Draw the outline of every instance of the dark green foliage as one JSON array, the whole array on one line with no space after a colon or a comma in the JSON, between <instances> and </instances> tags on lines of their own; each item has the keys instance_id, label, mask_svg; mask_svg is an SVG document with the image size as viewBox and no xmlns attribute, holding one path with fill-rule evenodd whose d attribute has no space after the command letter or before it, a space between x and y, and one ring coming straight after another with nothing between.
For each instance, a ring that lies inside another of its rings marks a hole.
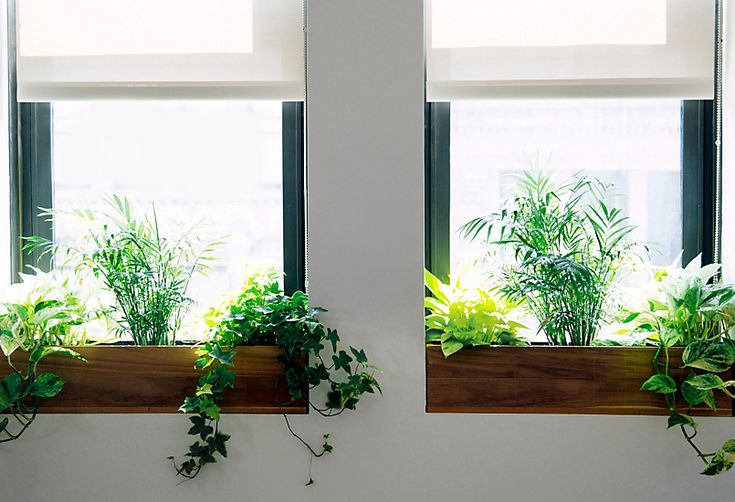
<instances>
[{"instance_id":1,"label":"dark green foliage","mask_svg":"<svg viewBox=\"0 0 735 502\"><path fill-rule=\"evenodd\" d=\"M512 249L515 262L505 269L503 291L525 303L538 320L550 343L556 345L591 345L608 311L611 288L622 268L621 264L630 256L633 245L625 240L633 228L619 209L609 205L609 186L596 179L578 176L556 186L551 178L536 171L526 171L520 176L515 196L506 202L499 212L473 219L462 227L463 236L472 239L482 239L489 245Z\"/></svg>"},{"instance_id":2,"label":"dark green foliage","mask_svg":"<svg viewBox=\"0 0 735 502\"><path fill-rule=\"evenodd\" d=\"M212 327L211 337L202 348L196 366L207 371L200 379L195 396L187 396L180 410L192 414L189 434L198 438L186 455L190 458L178 466L172 456L177 474L189 478L195 477L203 466L216 461L216 454L227 457L226 443L230 436L219 432L219 403L226 388L234 388L233 358L236 346L251 345L276 345L283 351L278 359L283 366L290 398L294 401L307 396L309 390L321 385L328 387L326 404L320 407L308 402L312 409L324 416L338 415L346 409L354 409L363 395L382 391L374 375L376 368L370 365L364 351L349 346L348 351L339 349L340 339L336 331L326 328L316 317L323 309L309 307L307 294L298 291L291 296L284 295L279 288L276 274L271 273L247 278L240 294L209 314L209 323ZM316 451L297 435L284 415L288 429L296 437L317 457L333 450L325 434L321 452Z\"/></svg>"}]
</instances>

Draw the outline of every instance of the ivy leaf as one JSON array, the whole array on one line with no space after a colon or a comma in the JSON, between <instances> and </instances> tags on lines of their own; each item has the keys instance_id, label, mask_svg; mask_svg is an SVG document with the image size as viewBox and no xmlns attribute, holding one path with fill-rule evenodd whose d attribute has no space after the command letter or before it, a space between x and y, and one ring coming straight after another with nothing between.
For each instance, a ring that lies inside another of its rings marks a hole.
<instances>
[{"instance_id":1,"label":"ivy leaf","mask_svg":"<svg viewBox=\"0 0 735 502\"><path fill-rule=\"evenodd\" d=\"M353 373L350 364L353 360L344 350L340 350L338 354L332 356L334 364L335 369L338 370L342 369L349 374Z\"/></svg>"},{"instance_id":2,"label":"ivy leaf","mask_svg":"<svg viewBox=\"0 0 735 502\"><path fill-rule=\"evenodd\" d=\"M195 467L196 467L196 463L194 459L190 459L183 463L181 467L184 473L188 474L187 475L191 474Z\"/></svg>"},{"instance_id":3,"label":"ivy leaf","mask_svg":"<svg viewBox=\"0 0 735 502\"><path fill-rule=\"evenodd\" d=\"M230 435L218 432L211 437L207 439L207 442L210 447L210 451L215 451L219 453L226 458L227 456L226 442L230 439Z\"/></svg>"},{"instance_id":4,"label":"ivy leaf","mask_svg":"<svg viewBox=\"0 0 735 502\"><path fill-rule=\"evenodd\" d=\"M27 391L31 396L42 398L50 398L59 394L65 385L65 381L60 377L52 373L42 373L36 378Z\"/></svg>"},{"instance_id":5,"label":"ivy leaf","mask_svg":"<svg viewBox=\"0 0 735 502\"><path fill-rule=\"evenodd\" d=\"M220 412L220 407L212 401L202 407L202 412L210 418L214 420L219 420Z\"/></svg>"},{"instance_id":6,"label":"ivy leaf","mask_svg":"<svg viewBox=\"0 0 735 502\"><path fill-rule=\"evenodd\" d=\"M198 397L186 396L184 402L178 410L185 413L191 413L195 412L199 409L200 401Z\"/></svg>"},{"instance_id":7,"label":"ivy leaf","mask_svg":"<svg viewBox=\"0 0 735 502\"><path fill-rule=\"evenodd\" d=\"M224 352L219 346L215 344L212 349L211 353L210 353L213 358L220 362L220 364L227 366L233 366L232 358L235 354L235 351L229 350Z\"/></svg>"},{"instance_id":8,"label":"ivy leaf","mask_svg":"<svg viewBox=\"0 0 735 502\"><path fill-rule=\"evenodd\" d=\"M686 414L678 413L674 413L669 417L668 422L668 429L680 425L687 425L695 429L697 428L697 424L695 420L690 416Z\"/></svg>"},{"instance_id":9,"label":"ivy leaf","mask_svg":"<svg viewBox=\"0 0 735 502\"><path fill-rule=\"evenodd\" d=\"M363 364L368 362L368 360L364 350L358 350L353 347L350 347L350 351L351 351L357 363Z\"/></svg>"},{"instance_id":10,"label":"ivy leaf","mask_svg":"<svg viewBox=\"0 0 735 502\"><path fill-rule=\"evenodd\" d=\"M337 345L340 339L336 330L334 330L328 329L326 334L325 339L331 343L332 348L332 352L336 352L337 350Z\"/></svg>"},{"instance_id":11,"label":"ivy leaf","mask_svg":"<svg viewBox=\"0 0 735 502\"><path fill-rule=\"evenodd\" d=\"M333 390L327 393L327 399L326 406L331 409L340 409L342 406L342 392L338 390Z\"/></svg>"},{"instance_id":12,"label":"ivy leaf","mask_svg":"<svg viewBox=\"0 0 735 502\"><path fill-rule=\"evenodd\" d=\"M333 450L333 446L328 442L330 435L328 434L324 434L323 437L323 443L322 448L325 453L331 453Z\"/></svg>"},{"instance_id":13,"label":"ivy leaf","mask_svg":"<svg viewBox=\"0 0 735 502\"><path fill-rule=\"evenodd\" d=\"M727 456L723 450L719 450L713 457L709 463L701 474L708 476L713 476L718 475L729 470L733 466L734 462Z\"/></svg>"},{"instance_id":14,"label":"ivy leaf","mask_svg":"<svg viewBox=\"0 0 735 502\"><path fill-rule=\"evenodd\" d=\"M196 395L199 396L208 395L212 395L212 385L208 383L205 384L200 386L199 386L196 391Z\"/></svg>"},{"instance_id":15,"label":"ivy leaf","mask_svg":"<svg viewBox=\"0 0 735 502\"><path fill-rule=\"evenodd\" d=\"M718 343L697 341L690 344L686 347L682 356L682 360L686 366L716 373L720 373L729 369L735 361L735 356L729 348L724 344Z\"/></svg>"},{"instance_id":16,"label":"ivy leaf","mask_svg":"<svg viewBox=\"0 0 735 502\"><path fill-rule=\"evenodd\" d=\"M652 376L642 385L640 390L656 392L664 394L670 394L675 393L677 388L676 383L669 375L663 374L657 374Z\"/></svg>"},{"instance_id":17,"label":"ivy leaf","mask_svg":"<svg viewBox=\"0 0 735 502\"><path fill-rule=\"evenodd\" d=\"M199 435L203 441L207 436L208 436L214 432L214 428L208 425L204 416L197 415L189 418L193 422L193 426L189 429L188 434L193 435Z\"/></svg>"}]
</instances>

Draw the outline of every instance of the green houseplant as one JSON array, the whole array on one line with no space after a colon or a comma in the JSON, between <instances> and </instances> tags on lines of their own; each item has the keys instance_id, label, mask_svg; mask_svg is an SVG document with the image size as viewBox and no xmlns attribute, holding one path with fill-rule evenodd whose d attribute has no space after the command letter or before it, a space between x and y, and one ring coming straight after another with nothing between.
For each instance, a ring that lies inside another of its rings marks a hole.
<instances>
[{"instance_id":1,"label":"green houseplant","mask_svg":"<svg viewBox=\"0 0 735 502\"><path fill-rule=\"evenodd\" d=\"M500 294L495 295L481 287L471 287L465 286L461 275L446 284L425 269L425 285L432 295L425 297L425 306L427 313L425 320L427 343L440 343L443 353L447 357L467 346L496 345L526 345L525 340L517 334L524 326L517 321L518 304Z\"/></svg>"},{"instance_id":2,"label":"green houseplant","mask_svg":"<svg viewBox=\"0 0 735 502\"><path fill-rule=\"evenodd\" d=\"M12 372L0 380L0 413L9 415L0 420L0 443L19 438L34 421L42 400L54 397L62 391L65 381L53 373L40 371L39 364L45 357L55 354L85 361L84 357L68 347L88 343L88 328L99 316L99 310L95 309L95 303L85 288L75 288L69 279L61 279L51 274L35 270L33 274L20 274L22 282L10 286L6 291L0 307L0 346ZM16 367L12 356L19 351L28 352L26 367ZM11 426L11 418L15 426Z\"/></svg>"},{"instance_id":3,"label":"green houseplant","mask_svg":"<svg viewBox=\"0 0 735 502\"><path fill-rule=\"evenodd\" d=\"M720 265L709 265L700 268L696 259L683 269L662 269L654 277L656 288L645 309L629 313L627 320L635 323L635 329L647 333L658 348L653 360L654 375L644 382L641 389L661 394L670 412L668 428L678 427L685 439L705 465L703 475L715 475L729 470L735 462L735 439L728 440L716 452L706 453L693 441L698 433L698 423L691 415L691 408L702 403L714 410L716 406L714 391L720 391L733 398L735 381L724 381L718 374L730 370L735 360L735 343L731 336L735 327L735 286L716 281ZM679 385L670 374L671 366L669 349L676 346L684 347L682 358L684 366L691 371Z\"/></svg>"},{"instance_id":4,"label":"green houseplant","mask_svg":"<svg viewBox=\"0 0 735 502\"><path fill-rule=\"evenodd\" d=\"M347 410L353 410L363 395L382 391L374 375L377 369L369 364L364 351L349 346L348 351L340 348L340 339L336 331L325 327L317 317L324 309L309 306L307 295L301 291L287 296L280 290L277 273L271 270L247 276L240 292L209 312L208 323L212 329L210 337L200 349L196 366L205 371L194 394L186 397L180 411L190 414L191 428L188 433L196 438L186 454L187 459L179 464L170 456L177 474L186 478L194 478L205 465L216 462L216 455L227 457L226 443L230 436L222 432L219 427L220 402L225 391L234 387L235 373L232 359L239 345L275 345L283 350L278 359L284 367L287 387L292 400L307 398L310 408L324 417L336 416ZM325 433L322 448L318 451L297 435L284 414L288 430L306 446L314 457L319 457L333 450ZM308 390L322 385L327 387L326 402L320 407L310 401ZM303 362L306 355L308 362Z\"/></svg>"},{"instance_id":5,"label":"green houseplant","mask_svg":"<svg viewBox=\"0 0 735 502\"><path fill-rule=\"evenodd\" d=\"M524 303L538 320L551 345L591 345L610 309L611 290L624 268L625 261L631 257L634 245L626 239L634 228L620 209L611 205L610 186L594 178L576 176L557 184L548 176L536 170L527 170L520 175L514 196L505 202L500 211L476 218L465 224L461 230L464 236L472 240L480 239L493 248L510 249L514 261L502 271L503 292Z\"/></svg>"},{"instance_id":6,"label":"green houseplant","mask_svg":"<svg viewBox=\"0 0 735 502\"><path fill-rule=\"evenodd\" d=\"M118 336L128 335L136 345L169 345L174 343L183 315L192 303L188 293L189 282L194 274L207 272L219 241L202 239L198 233L199 223L185 226L175 235L162 235L155 209L148 214L142 214L133 207L127 198L114 196L104 199L106 210L74 210L66 213L56 212L41 213L46 216L71 215L81 220L88 229L80 242L74 245L56 245L45 239L37 237L28 238L27 248L53 252L62 265L71 264L76 272L90 272L101 280L115 298L106 313L115 323L113 329Z\"/></svg>"}]
</instances>

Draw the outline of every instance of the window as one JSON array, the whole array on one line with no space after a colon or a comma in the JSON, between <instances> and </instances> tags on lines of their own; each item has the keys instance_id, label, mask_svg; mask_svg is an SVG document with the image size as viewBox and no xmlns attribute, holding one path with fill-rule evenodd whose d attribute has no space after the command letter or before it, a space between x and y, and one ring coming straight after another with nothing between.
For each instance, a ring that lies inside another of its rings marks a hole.
<instances>
[{"instance_id":1,"label":"window","mask_svg":"<svg viewBox=\"0 0 735 502\"><path fill-rule=\"evenodd\" d=\"M530 167L537 167L562 180L580 172L615 185L616 201L636 227L631 239L648 244L652 263L665 266L675 261L683 250L684 263L702 252L705 263L711 260L711 227L707 224L712 210L706 188L711 185L711 152L704 146L711 143L711 101L653 100L509 100L463 101L427 104L427 197L426 266L442 279L469 266L481 271L487 271L498 264L484 262L486 246L462 237L460 227L472 219L499 210L502 201L511 196L519 173ZM527 336L532 336L538 324L530 317L524 320L529 329ZM628 278L630 286L639 286L641 278ZM542 334L532 339L544 340Z\"/></svg>"},{"instance_id":2,"label":"window","mask_svg":"<svg viewBox=\"0 0 735 502\"><path fill-rule=\"evenodd\" d=\"M53 207L62 210L99 206L100 195L124 194L140 207L149 209L154 206L160 221L191 222L201 220L208 224L207 234L225 237L225 243L218 252L219 258L208 277L195 276L189 292L205 306L217 301L222 292L236 289L243 274L242 266L246 259L283 264L283 210L281 143L281 104L277 102L207 101L97 101L93 102L58 102L53 106ZM69 225L70 219L60 219L54 229L54 239L61 243L73 243L84 229Z\"/></svg>"},{"instance_id":3,"label":"window","mask_svg":"<svg viewBox=\"0 0 735 502\"><path fill-rule=\"evenodd\" d=\"M60 217L52 227L31 210L42 206L62 210L100 207L101 198L113 194L125 196L143 210L154 207L161 223L204 221L207 234L224 239L213 269L206 277L194 276L189 292L201 308L217 303L223 292L234 290L240 285L246 261L272 263L284 269L288 277L287 290L303 289L303 229L303 163L301 130L302 104L270 101L146 101L80 101L22 105L24 116L37 138L25 164L30 184L24 192L28 234L47 234L56 242L72 244L84 229L76 219ZM28 255L23 265L34 264L35 257Z\"/></svg>"},{"instance_id":4,"label":"window","mask_svg":"<svg viewBox=\"0 0 735 502\"><path fill-rule=\"evenodd\" d=\"M14 237L39 235L63 244L75 241L83 230L78 222L55 215L53 224L38 217L39 207L60 210L100 207L102 196L125 196L144 211L154 207L160 223L205 221L207 235L224 238L209 276L193 278L189 292L200 307L207 307L241 284L244 261L270 262L285 270L284 289L288 293L305 287L304 145L303 128L304 60L303 3L299 0L225 0L215 7L199 2L160 1L94 2L71 0L60 7L56 1L10 2L7 29L14 46L8 48L13 63L11 89L18 97L10 101L20 126L11 143L20 146L11 200L21 210L12 219ZM27 265L51 267L39 252L12 250L13 272L23 271Z\"/></svg>"}]
</instances>

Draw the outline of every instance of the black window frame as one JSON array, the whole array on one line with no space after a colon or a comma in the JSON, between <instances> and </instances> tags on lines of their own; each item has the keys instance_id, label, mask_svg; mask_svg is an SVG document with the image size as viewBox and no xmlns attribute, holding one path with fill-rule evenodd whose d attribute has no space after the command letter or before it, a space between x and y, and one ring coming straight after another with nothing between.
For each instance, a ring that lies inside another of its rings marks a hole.
<instances>
[{"instance_id":1,"label":"black window frame","mask_svg":"<svg viewBox=\"0 0 735 502\"><path fill-rule=\"evenodd\" d=\"M716 165L715 152L713 100L682 100L681 105L682 229L682 262L687 263L701 253L703 265L713 263L720 254L716 237ZM425 105L425 267L443 281L448 278L451 266L450 245L451 236L450 219L451 167L450 163L451 137L451 102L430 102Z\"/></svg>"},{"instance_id":2,"label":"black window frame","mask_svg":"<svg viewBox=\"0 0 735 502\"><path fill-rule=\"evenodd\" d=\"M11 277L17 282L19 272L27 271L29 265L48 271L52 264L48 255L40 259L35 253L23 250L23 237L35 235L53 240L54 235L52 221L38 216L39 208L53 208L53 103L19 103L17 121L17 162L11 165L11 193L16 194L18 211L11 212L11 240L15 245L11 247ZM305 291L306 279L305 252L305 207L304 102L282 102L282 161L283 219L283 252L284 290L286 294L292 294L296 291Z\"/></svg>"}]
</instances>

